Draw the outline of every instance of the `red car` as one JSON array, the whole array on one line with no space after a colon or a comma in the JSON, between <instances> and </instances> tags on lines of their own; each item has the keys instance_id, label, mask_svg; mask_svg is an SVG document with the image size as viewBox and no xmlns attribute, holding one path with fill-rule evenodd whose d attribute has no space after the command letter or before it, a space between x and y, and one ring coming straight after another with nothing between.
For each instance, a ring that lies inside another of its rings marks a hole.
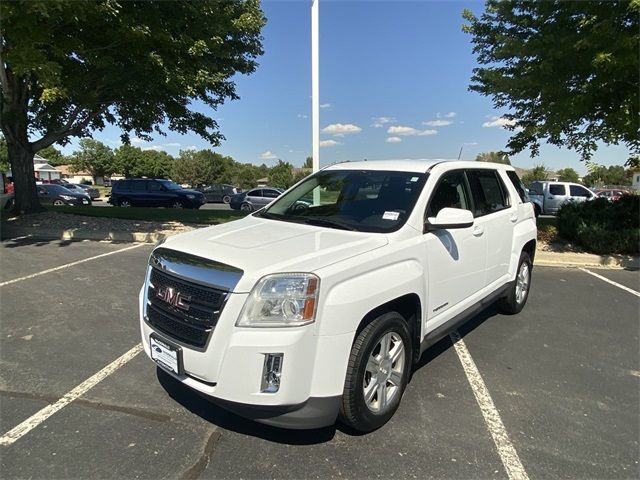
<instances>
[{"instance_id":1,"label":"red car","mask_svg":"<svg viewBox=\"0 0 640 480\"><path fill-rule=\"evenodd\" d=\"M606 198L612 201L618 200L624 195L630 194L627 190L613 189L600 189L595 191L596 195L599 197Z\"/></svg>"}]
</instances>

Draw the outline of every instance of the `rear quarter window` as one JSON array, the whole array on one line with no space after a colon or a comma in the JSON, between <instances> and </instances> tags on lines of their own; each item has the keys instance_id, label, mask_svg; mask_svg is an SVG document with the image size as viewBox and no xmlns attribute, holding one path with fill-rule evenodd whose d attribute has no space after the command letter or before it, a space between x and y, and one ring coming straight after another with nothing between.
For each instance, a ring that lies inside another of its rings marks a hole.
<instances>
[{"instance_id":1,"label":"rear quarter window","mask_svg":"<svg viewBox=\"0 0 640 480\"><path fill-rule=\"evenodd\" d=\"M474 216L477 217L490 214L505 209L509 207L509 198L505 186L495 170L485 169L481 170L473 170L467 171L467 176L471 189L474 207Z\"/></svg>"},{"instance_id":2,"label":"rear quarter window","mask_svg":"<svg viewBox=\"0 0 640 480\"><path fill-rule=\"evenodd\" d=\"M522 202L528 201L527 197L527 193L525 188L522 182L515 171L506 171L507 175L509 179L515 188Z\"/></svg>"}]
</instances>

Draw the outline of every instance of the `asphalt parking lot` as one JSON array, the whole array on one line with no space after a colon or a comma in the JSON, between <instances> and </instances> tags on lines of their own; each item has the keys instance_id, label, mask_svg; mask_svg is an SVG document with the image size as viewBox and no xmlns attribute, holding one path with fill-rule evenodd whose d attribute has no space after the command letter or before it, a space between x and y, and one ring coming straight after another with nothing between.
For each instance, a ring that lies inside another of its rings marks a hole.
<instances>
[{"instance_id":1,"label":"asphalt parking lot","mask_svg":"<svg viewBox=\"0 0 640 480\"><path fill-rule=\"evenodd\" d=\"M177 385L135 349L139 342L137 297L151 245L45 241L20 238L0 242L0 470L4 478L507 478L640 478L639 453L640 362L639 333L640 272L589 269L604 279L579 269L536 267L529 302L520 316L506 317L489 308L459 331L462 343L445 339L426 352L413 375L397 415L386 426L368 435L356 435L340 426L314 431L290 431L261 426L226 412ZM469 357L477 368L505 435L495 437L495 425L486 418L486 398L476 399L478 379L468 374ZM519 457L520 468L511 468L505 460L505 440ZM17 438L9 434L20 424L30 429ZM45 407L65 404L48 417ZM471 355L462 361L461 347ZM108 366L108 374L95 376Z\"/></svg>"}]
</instances>

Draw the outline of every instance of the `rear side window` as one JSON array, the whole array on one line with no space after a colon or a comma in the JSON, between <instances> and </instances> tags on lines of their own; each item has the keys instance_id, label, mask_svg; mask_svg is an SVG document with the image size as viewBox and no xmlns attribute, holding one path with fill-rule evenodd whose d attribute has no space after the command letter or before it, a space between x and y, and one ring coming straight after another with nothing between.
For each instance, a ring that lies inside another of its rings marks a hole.
<instances>
[{"instance_id":1,"label":"rear side window","mask_svg":"<svg viewBox=\"0 0 640 480\"><path fill-rule=\"evenodd\" d=\"M553 184L549 185L549 193L552 195L566 195L566 190L564 185L560 185Z\"/></svg>"},{"instance_id":2,"label":"rear side window","mask_svg":"<svg viewBox=\"0 0 640 480\"><path fill-rule=\"evenodd\" d=\"M146 191L146 181L132 181L132 190L135 191Z\"/></svg>"},{"instance_id":3,"label":"rear side window","mask_svg":"<svg viewBox=\"0 0 640 480\"><path fill-rule=\"evenodd\" d=\"M589 197L591 196L591 192L590 192L585 188L580 186L574 185L570 185L570 196L577 197ZM609 191L609 195L613 194Z\"/></svg>"},{"instance_id":4,"label":"rear side window","mask_svg":"<svg viewBox=\"0 0 640 480\"><path fill-rule=\"evenodd\" d=\"M496 171L488 169L484 170L471 170L467 172L467 176L471 189L472 196L474 204L474 216L477 217L490 214L508 208L509 204L506 189Z\"/></svg>"},{"instance_id":5,"label":"rear side window","mask_svg":"<svg viewBox=\"0 0 640 480\"><path fill-rule=\"evenodd\" d=\"M116 190L130 190L131 188L131 181L129 180L122 180L117 182L116 183Z\"/></svg>"},{"instance_id":6,"label":"rear side window","mask_svg":"<svg viewBox=\"0 0 640 480\"><path fill-rule=\"evenodd\" d=\"M275 190L264 190L263 192L263 196L266 197L273 198L277 198L280 194L281 193Z\"/></svg>"},{"instance_id":7,"label":"rear side window","mask_svg":"<svg viewBox=\"0 0 640 480\"><path fill-rule=\"evenodd\" d=\"M249 191L247 195L253 197L261 197L263 196L262 191L263 190L257 189L255 190Z\"/></svg>"},{"instance_id":8,"label":"rear side window","mask_svg":"<svg viewBox=\"0 0 640 480\"><path fill-rule=\"evenodd\" d=\"M527 193L525 188L522 182L515 171L506 171L507 175L509 179L515 188L522 202L527 202Z\"/></svg>"}]
</instances>

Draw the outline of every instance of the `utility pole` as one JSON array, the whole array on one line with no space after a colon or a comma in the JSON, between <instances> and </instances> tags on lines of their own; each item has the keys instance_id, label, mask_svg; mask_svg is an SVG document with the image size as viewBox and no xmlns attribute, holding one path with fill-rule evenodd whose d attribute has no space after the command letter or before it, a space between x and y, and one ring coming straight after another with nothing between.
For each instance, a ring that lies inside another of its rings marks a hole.
<instances>
[{"instance_id":1,"label":"utility pole","mask_svg":"<svg viewBox=\"0 0 640 480\"><path fill-rule=\"evenodd\" d=\"M318 172L320 163L320 121L319 117L320 113L319 82L319 0L312 0L311 9L311 42L312 86L312 162L313 172ZM320 205L320 190L316 188L313 195L315 205Z\"/></svg>"}]
</instances>

